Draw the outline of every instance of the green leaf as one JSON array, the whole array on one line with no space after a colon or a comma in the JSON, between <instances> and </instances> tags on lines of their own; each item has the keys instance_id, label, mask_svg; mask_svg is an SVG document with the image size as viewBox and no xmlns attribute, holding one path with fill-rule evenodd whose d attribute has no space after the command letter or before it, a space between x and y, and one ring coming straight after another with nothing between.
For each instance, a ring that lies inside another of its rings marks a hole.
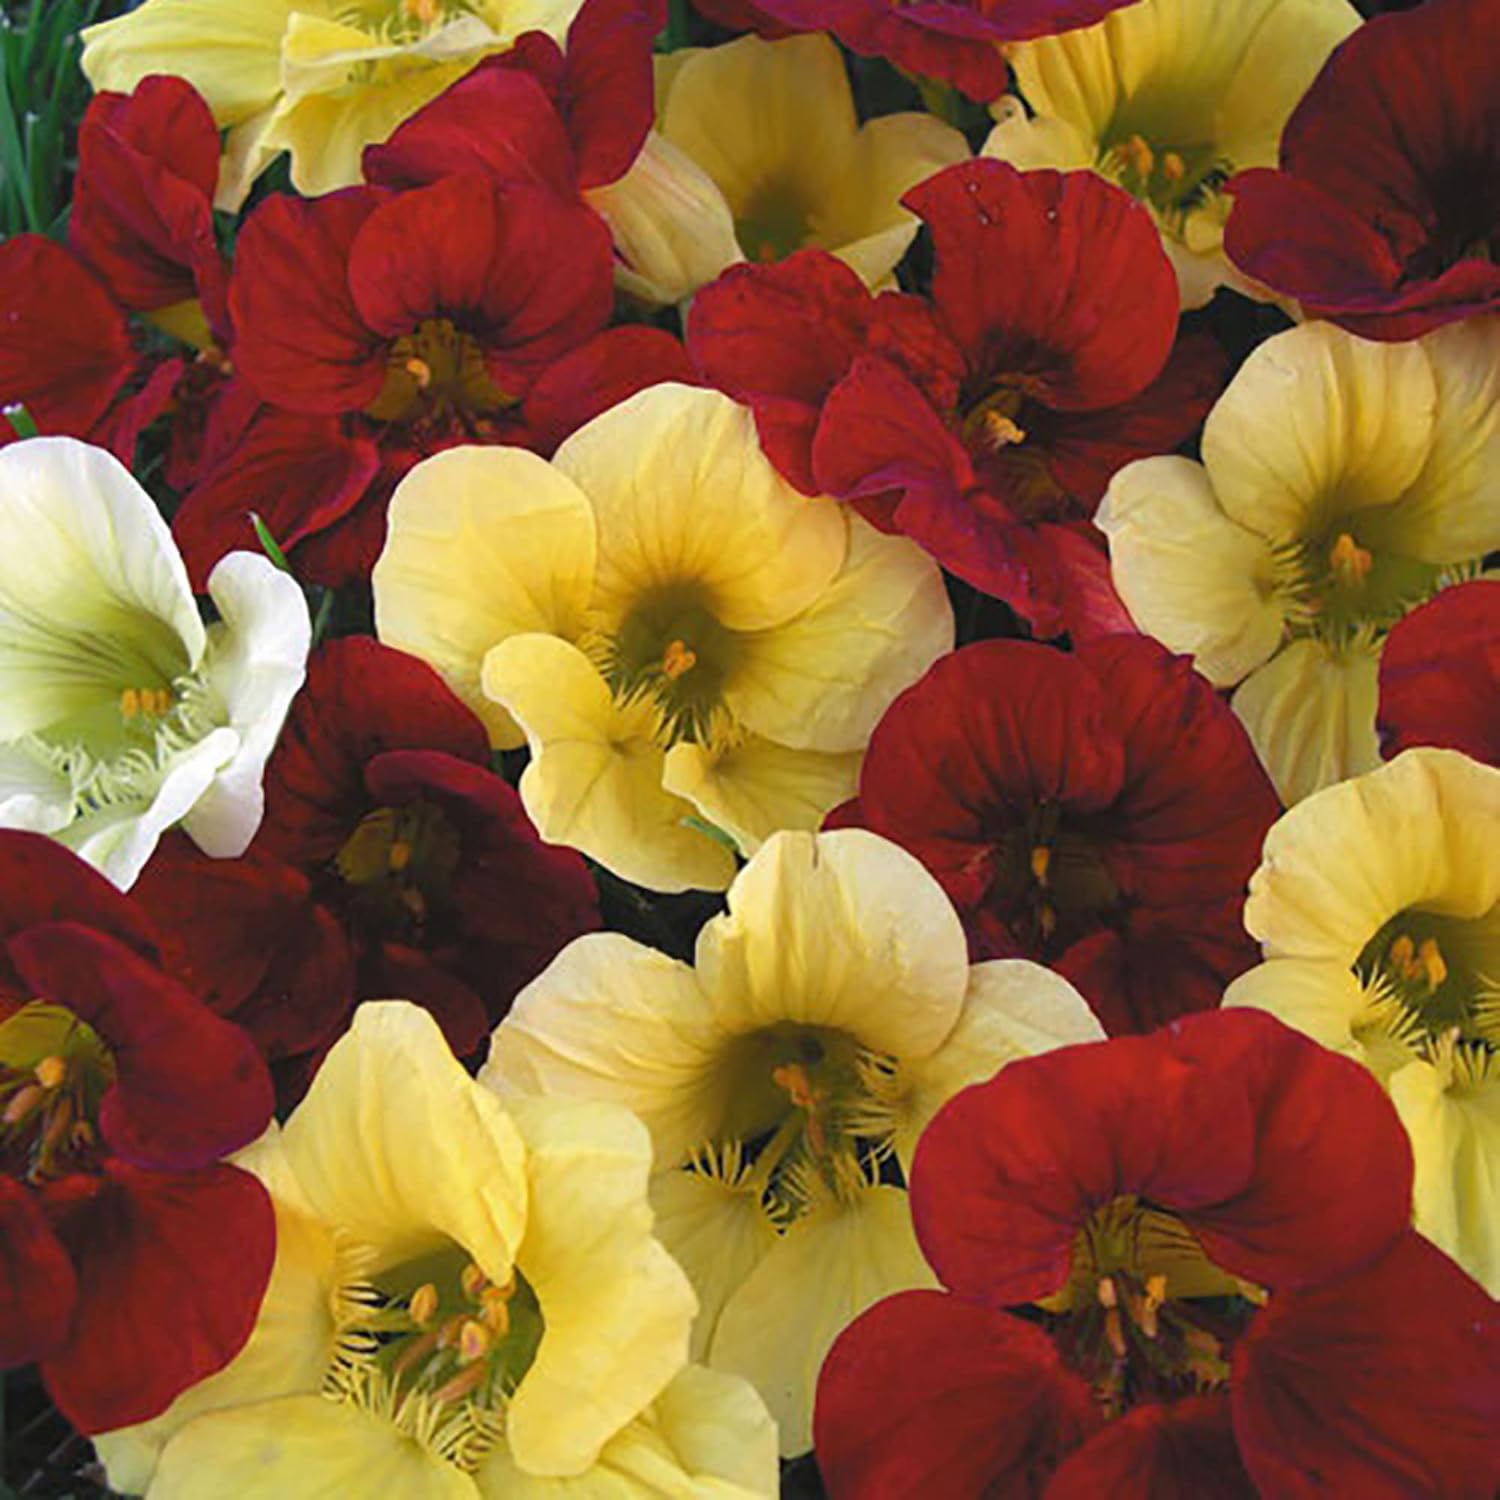
<instances>
[{"instance_id":1,"label":"green leaf","mask_svg":"<svg viewBox=\"0 0 1500 1500\"><path fill-rule=\"evenodd\" d=\"M25 405L20 402L0 407L0 413L10 424L19 438L31 438L39 435L39 429Z\"/></svg>"},{"instance_id":2,"label":"green leaf","mask_svg":"<svg viewBox=\"0 0 1500 1500\"><path fill-rule=\"evenodd\" d=\"M704 834L737 856L741 853L736 840L729 833L708 821L695 815L686 815L680 821L683 825Z\"/></svg>"},{"instance_id":3,"label":"green leaf","mask_svg":"<svg viewBox=\"0 0 1500 1500\"><path fill-rule=\"evenodd\" d=\"M265 554L277 568L291 576L293 572L283 550L258 513L251 511L248 517Z\"/></svg>"}]
</instances>

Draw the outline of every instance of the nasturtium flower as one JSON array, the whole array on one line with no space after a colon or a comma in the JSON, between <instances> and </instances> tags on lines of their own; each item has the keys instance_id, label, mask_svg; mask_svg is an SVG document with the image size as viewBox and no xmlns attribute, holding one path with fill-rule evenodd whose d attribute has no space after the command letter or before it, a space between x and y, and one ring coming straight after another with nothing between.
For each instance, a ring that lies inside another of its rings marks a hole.
<instances>
[{"instance_id":1,"label":"nasturtium flower","mask_svg":"<svg viewBox=\"0 0 1500 1500\"><path fill-rule=\"evenodd\" d=\"M1405 340L1448 322L1500 310L1500 56L1486 41L1500 31L1498 0L1430 0L1410 13L1377 16L1336 49L1286 124L1280 144L1280 170L1264 166L1242 173L1227 185L1236 202L1225 231L1225 250L1241 271L1299 303L1305 314L1328 319L1368 338Z\"/></svg>"},{"instance_id":2,"label":"nasturtium flower","mask_svg":"<svg viewBox=\"0 0 1500 1500\"><path fill-rule=\"evenodd\" d=\"M1232 701L1284 802L1290 803L1321 787L1379 764L1375 719L1379 657L1385 635L1409 610L1473 569L1500 541L1500 362L1495 359L1496 322L1488 319L1447 327L1410 344L1371 344L1324 323L1305 324L1267 340L1250 355L1205 422L1201 464L1174 455L1132 462L1113 478L1095 521L1109 538L1114 583L1136 623L1173 650L1188 653L1215 686L1237 688Z\"/></svg>"},{"instance_id":3,"label":"nasturtium flower","mask_svg":"<svg viewBox=\"0 0 1500 1500\"><path fill-rule=\"evenodd\" d=\"M948 1096L1019 1057L1103 1035L1081 997L1062 979L1026 961L969 965L960 921L935 881L904 850L861 829L824 834L786 833L772 837L742 870L728 893L729 910L701 929L692 967L615 933L575 940L522 994L496 1033L480 1079L499 1093L606 1100L627 1106L649 1126L656 1144L658 1232L694 1279L701 1305L692 1347L709 1365L751 1378L780 1424L783 1453L795 1454L809 1447L813 1388L823 1356L839 1329L879 1295L929 1282L916 1248L904 1189L894 1184L895 1164L908 1165L922 1127Z\"/></svg>"},{"instance_id":4,"label":"nasturtium flower","mask_svg":"<svg viewBox=\"0 0 1500 1500\"><path fill-rule=\"evenodd\" d=\"M306 603L295 582L258 554L232 553L215 568L207 589L221 618L204 626L181 558L152 499L111 454L69 438L35 438L0 450L0 530L8 542L0 561L0 824L50 834L73 848L123 889L131 886L164 830L179 822L205 853L234 856L247 847L262 817L262 770L303 674L311 632Z\"/></svg>"},{"instance_id":5,"label":"nasturtium flower","mask_svg":"<svg viewBox=\"0 0 1500 1500\"><path fill-rule=\"evenodd\" d=\"M1500 1319L1481 1288L1407 1226L1412 1164L1390 1106L1362 1071L1265 1017L1209 1011L1154 1033L1024 1060L957 1096L934 1119L917 1150L911 1193L921 1247L947 1290L910 1290L876 1304L842 1335L822 1368L815 1419L819 1466L833 1500L964 1500L1025 1495L1044 1500L1179 1500L1422 1495L1478 1500L1500 1481L1494 1426Z\"/></svg>"},{"instance_id":6,"label":"nasturtium flower","mask_svg":"<svg viewBox=\"0 0 1500 1500\"><path fill-rule=\"evenodd\" d=\"M1225 4L1204 4L1199 0L1138 0L1084 29L1016 44L1009 56L1019 89L1035 116L1030 118L1015 96L1005 96L993 107L998 121L983 151L1021 167L1090 168L1121 186L1150 209L1175 268L1184 308L1202 306L1232 274L1222 252L1223 227L1231 206L1222 185L1239 168L1274 165L1282 126L1333 48L1360 24L1359 14L1347 0L1238 0Z\"/></svg>"},{"instance_id":7,"label":"nasturtium flower","mask_svg":"<svg viewBox=\"0 0 1500 1500\"><path fill-rule=\"evenodd\" d=\"M685 1368L695 1299L686 1277L654 1236L646 1188L652 1160L648 1132L619 1107L538 1098L501 1102L471 1079L449 1052L431 1016L403 1001L363 1005L279 1135L272 1132L242 1157L272 1194L278 1221L278 1260L255 1330L241 1355L218 1376L191 1389L157 1421L100 1440L115 1485L161 1497L238 1493L321 1494L350 1487L424 1497L503 1497L578 1482L616 1465L628 1477L635 1450L674 1463L673 1420L712 1417L720 1404L733 1431L706 1463L759 1467L761 1481L726 1494L771 1494L775 1464L764 1414L732 1388L672 1389ZM646 1479L618 1480L621 1496L652 1495Z\"/></svg>"},{"instance_id":8,"label":"nasturtium flower","mask_svg":"<svg viewBox=\"0 0 1500 1500\"><path fill-rule=\"evenodd\" d=\"M255 1179L221 1159L260 1135L272 1113L271 1083L248 1035L204 1007L163 969L157 936L138 906L67 850L33 832L0 831L0 1359L0 1368L38 1361L49 1396L75 1427L88 1433L154 1417L187 1387L224 1366L246 1343L271 1269L274 1251L272 1205Z\"/></svg>"},{"instance_id":9,"label":"nasturtium flower","mask_svg":"<svg viewBox=\"0 0 1500 1500\"><path fill-rule=\"evenodd\" d=\"M218 185L219 206L233 210L242 204L255 178L282 150L291 152L292 181L300 193L315 195L359 183L363 147L384 140L406 118L492 53L505 50L526 30L539 29L561 40L578 7L577 0L275 0L148 0L133 11L84 30L82 67L95 89L127 91L148 75L167 72L189 81L203 96L227 136L225 166Z\"/></svg>"},{"instance_id":10,"label":"nasturtium flower","mask_svg":"<svg viewBox=\"0 0 1500 1500\"><path fill-rule=\"evenodd\" d=\"M784 482L761 453L750 414L720 393L668 384L647 389L590 422L563 443L551 464L523 450L464 448L438 455L415 468L392 497L388 541L373 576L380 639L429 662L484 721L497 748L529 744L533 755L520 783L521 798L545 840L575 847L627 879L661 890L726 887L735 869L731 843L748 853L778 828L812 828L852 791L860 753L884 707L952 644L952 616L937 568L905 539L884 536L831 501L804 497Z\"/></svg>"},{"instance_id":11,"label":"nasturtium flower","mask_svg":"<svg viewBox=\"0 0 1500 1500\"><path fill-rule=\"evenodd\" d=\"M675 53L657 64L657 127L635 165L619 182L590 194L590 201L610 223L628 272L620 277L622 287L652 301L680 301L738 260L774 261L808 245L827 249L849 264L870 287L887 282L917 232L917 219L898 202L908 188L969 154L960 133L927 114L902 113L859 123L840 52L827 36L800 36L772 43L749 35L717 47Z\"/></svg>"},{"instance_id":12,"label":"nasturtium flower","mask_svg":"<svg viewBox=\"0 0 1500 1500\"><path fill-rule=\"evenodd\" d=\"M1225 1004L1257 1006L1368 1067L1385 1084L1410 1137L1416 1162L1415 1225L1494 1293L1500 1293L1500 862L1495 859L1495 830L1500 824L1500 771L1451 750L1417 748L1366 775L1326 789L1286 813L1267 835L1264 863L1252 878L1244 922L1263 945L1267 961L1230 985Z\"/></svg>"}]
</instances>

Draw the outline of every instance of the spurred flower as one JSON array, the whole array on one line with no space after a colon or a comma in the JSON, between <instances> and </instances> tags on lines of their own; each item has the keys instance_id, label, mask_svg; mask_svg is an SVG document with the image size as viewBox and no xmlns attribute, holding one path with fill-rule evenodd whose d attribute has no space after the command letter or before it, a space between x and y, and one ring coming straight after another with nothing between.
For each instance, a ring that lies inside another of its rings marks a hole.
<instances>
[{"instance_id":1,"label":"spurred flower","mask_svg":"<svg viewBox=\"0 0 1500 1500\"><path fill-rule=\"evenodd\" d=\"M942 171L906 196L933 232L937 264L930 304L895 294L871 300L826 260L803 257L777 269L734 271L699 295L689 321L689 349L711 378L754 408L766 451L800 487L853 498L877 525L909 534L958 576L1012 604L1042 633L1087 633L1111 614L1099 538L1086 523L1113 472L1131 458L1172 448L1194 428L1217 392L1221 361L1209 340L1185 340L1170 360L1178 319L1171 274L1148 219L1124 194L1087 174L1019 173L1000 163L979 160ZM1080 590L1090 585L1107 595L1103 608L1090 608Z\"/></svg>"},{"instance_id":2,"label":"spurred flower","mask_svg":"<svg viewBox=\"0 0 1500 1500\"><path fill-rule=\"evenodd\" d=\"M1326 318L1370 339L1408 340L1450 321L1500 310L1500 67L1495 48L1478 42L1500 30L1498 0L1431 0L1411 13L1377 16L1337 47L1287 122L1280 142L1279 171L1266 166L1238 174L1227 185L1235 200L1224 234L1225 251L1245 273L1299 303L1308 316Z\"/></svg>"},{"instance_id":3,"label":"spurred flower","mask_svg":"<svg viewBox=\"0 0 1500 1500\"><path fill-rule=\"evenodd\" d=\"M1476 760L1500 767L1500 580L1482 578L1448 588L1393 626L1380 658L1377 727L1383 752L1388 758L1419 744L1458 749Z\"/></svg>"},{"instance_id":4,"label":"spurred flower","mask_svg":"<svg viewBox=\"0 0 1500 1500\"><path fill-rule=\"evenodd\" d=\"M73 1424L87 1433L156 1415L185 1387L223 1366L247 1340L271 1267L274 1247L271 1205L258 1182L219 1159L257 1136L270 1118L272 1095L264 1067L245 1033L210 1013L159 967L155 934L137 907L69 852L36 834L0 831L0 1267L0 1366L39 1360L50 1396Z\"/></svg>"},{"instance_id":5,"label":"spurred flower","mask_svg":"<svg viewBox=\"0 0 1500 1500\"><path fill-rule=\"evenodd\" d=\"M1255 949L1240 925L1243 893L1279 804L1239 722L1188 663L1139 636L1117 636L1080 645L1072 655L1017 641L980 641L942 659L892 705L870 739L857 800L834 815L839 824L862 824L910 849L937 876L964 919L974 958L1024 957L1047 963L1075 983L1112 1034L1149 1029L1179 1014L1217 1006L1225 983L1255 963Z\"/></svg>"},{"instance_id":6,"label":"spurred flower","mask_svg":"<svg viewBox=\"0 0 1500 1500\"><path fill-rule=\"evenodd\" d=\"M160 926L173 966L220 1012L245 1025L268 1058L297 1060L281 1077L285 1093L299 1094L309 1066L341 1031L358 1001L398 994L433 1012L459 1056L474 1052L517 993L569 940L598 924L595 886L576 853L542 845L512 788L489 770L485 729L425 664L364 637L348 637L326 644L310 663L309 677L266 772L267 818L242 860L207 861L183 840L169 840L139 882L138 897Z\"/></svg>"},{"instance_id":7,"label":"spurred flower","mask_svg":"<svg viewBox=\"0 0 1500 1500\"><path fill-rule=\"evenodd\" d=\"M916 1498L939 1473L952 1500L1011 1493L1074 1500L1103 1493L1163 1500L1274 1494L1296 1500L1324 1493L1481 1497L1500 1479L1493 1433L1500 1387L1494 1304L1459 1269L1406 1228L1412 1171L1400 1129L1377 1086L1352 1065L1267 1019L1217 1013L1185 1018L1159 1033L1025 1059L955 1098L936 1118L918 1146L911 1194L920 1243L948 1292L907 1292L877 1305L842 1335L822 1369L815 1422L820 1466L834 1497Z\"/></svg>"}]
</instances>

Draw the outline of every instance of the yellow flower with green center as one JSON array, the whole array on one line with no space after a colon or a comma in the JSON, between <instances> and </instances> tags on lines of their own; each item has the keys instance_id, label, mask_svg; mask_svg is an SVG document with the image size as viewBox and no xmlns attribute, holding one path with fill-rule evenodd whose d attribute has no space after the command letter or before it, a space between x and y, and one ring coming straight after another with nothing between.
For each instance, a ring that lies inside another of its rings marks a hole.
<instances>
[{"instance_id":1,"label":"yellow flower with green center","mask_svg":"<svg viewBox=\"0 0 1500 1500\"><path fill-rule=\"evenodd\" d=\"M734 848L748 854L779 828L816 828L827 811L853 794L863 745L890 701L952 645L953 621L938 569L912 542L880 533L830 500L800 496L764 459L750 414L720 393L668 384L647 389L588 423L561 446L550 464L518 448L459 448L414 467L392 497L386 547L372 575L380 639L429 661L486 723L497 748L531 745L520 794L545 839L577 848L625 878L658 890L725 887L734 873Z\"/></svg>"},{"instance_id":2,"label":"yellow flower with green center","mask_svg":"<svg viewBox=\"0 0 1500 1500\"><path fill-rule=\"evenodd\" d=\"M653 1235L647 1185L652 1153L645 1129L618 1107L532 1099L498 1100L464 1073L427 1012L396 1000L362 1006L281 1133L268 1135L240 1159L264 1181L277 1211L278 1257L256 1327L245 1349L225 1370L185 1392L159 1419L97 1439L114 1485L156 1498L373 1494L476 1500L536 1492L589 1495L611 1482L620 1497L695 1494L699 1475L718 1478L726 1499L775 1493L774 1436L764 1410L741 1384L685 1368L695 1300L686 1278Z\"/></svg>"},{"instance_id":3,"label":"yellow flower with green center","mask_svg":"<svg viewBox=\"0 0 1500 1500\"><path fill-rule=\"evenodd\" d=\"M491 53L506 50L523 31L543 30L560 43L582 0L145 0L137 9L84 30L83 68L94 88L129 92L147 75L166 73L184 78L204 96L219 126L227 129L226 160L219 179L218 206L235 211L260 172L284 149L292 154L292 182L302 194L313 195L360 183L363 147L386 140L396 127Z\"/></svg>"},{"instance_id":4,"label":"yellow flower with green center","mask_svg":"<svg viewBox=\"0 0 1500 1500\"><path fill-rule=\"evenodd\" d=\"M701 1303L692 1350L712 1367L750 1378L778 1421L785 1455L807 1450L818 1367L836 1336L858 1313L885 1294L933 1282L915 1241L907 1199L894 1174L909 1167L919 1133L947 1098L1017 1058L1104 1035L1082 998L1054 972L1021 960L970 965L962 926L941 887L909 853L869 832L778 833L749 861L728 892L728 911L701 929L692 967L613 933L575 940L521 995L496 1033L480 1080L500 1093L609 1101L630 1108L652 1131L659 1171L651 1191L662 1239L692 1277Z\"/></svg>"},{"instance_id":5,"label":"yellow flower with green center","mask_svg":"<svg viewBox=\"0 0 1500 1500\"><path fill-rule=\"evenodd\" d=\"M1230 985L1224 1004L1257 1006L1369 1068L1386 1086L1411 1139L1415 1161L1414 1224L1495 1294L1500 1294L1500 864L1495 851L1500 819L1500 772L1448 749L1407 750L1386 766L1312 796L1284 815L1267 835L1264 863L1252 878L1245 927L1263 944L1267 961Z\"/></svg>"},{"instance_id":6,"label":"yellow flower with green center","mask_svg":"<svg viewBox=\"0 0 1500 1500\"><path fill-rule=\"evenodd\" d=\"M1113 581L1137 625L1174 651L1187 653L1215 686L1236 688L1233 703L1284 803L1380 763L1374 723L1380 650L1391 626L1445 584L1470 575L1500 542L1500 363L1493 354L1500 321L1481 319L1450 326L1415 342L1375 344L1317 322L1269 338L1251 354L1204 423L1201 464L1175 455L1136 461L1115 474L1095 520L1109 540Z\"/></svg>"},{"instance_id":7,"label":"yellow flower with green center","mask_svg":"<svg viewBox=\"0 0 1500 1500\"><path fill-rule=\"evenodd\" d=\"M1345 0L1138 0L1091 26L1018 44L1007 50L1018 86L1033 116L1010 94L992 106L998 122L982 151L1021 168L1091 169L1128 191L1151 211L1178 276L1184 308L1202 306L1226 280L1246 291L1253 287L1233 274L1222 252L1222 229L1232 203L1221 187L1238 169L1275 166L1284 123L1336 45L1360 24L1360 14Z\"/></svg>"},{"instance_id":8,"label":"yellow flower with green center","mask_svg":"<svg viewBox=\"0 0 1500 1500\"><path fill-rule=\"evenodd\" d=\"M617 183L590 192L589 201L611 225L624 265L616 275L622 288L653 302L679 302L739 260L776 261L805 246L826 249L851 266L871 288L886 285L918 229L918 221L898 200L913 185L970 155L962 135L929 115L903 112L859 124L840 51L826 35L801 35L770 43L752 35L708 49L682 49L656 61L657 124L631 171Z\"/></svg>"}]
</instances>

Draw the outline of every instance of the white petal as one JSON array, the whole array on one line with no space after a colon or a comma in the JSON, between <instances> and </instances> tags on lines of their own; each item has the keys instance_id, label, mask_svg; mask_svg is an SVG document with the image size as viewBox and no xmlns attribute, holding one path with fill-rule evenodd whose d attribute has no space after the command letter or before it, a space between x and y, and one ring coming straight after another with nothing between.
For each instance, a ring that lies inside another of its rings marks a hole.
<instances>
[{"instance_id":1,"label":"white petal","mask_svg":"<svg viewBox=\"0 0 1500 1500\"><path fill-rule=\"evenodd\" d=\"M70 781L24 742L0 745L0 827L50 834L63 828L73 819L74 803Z\"/></svg>"}]
</instances>

